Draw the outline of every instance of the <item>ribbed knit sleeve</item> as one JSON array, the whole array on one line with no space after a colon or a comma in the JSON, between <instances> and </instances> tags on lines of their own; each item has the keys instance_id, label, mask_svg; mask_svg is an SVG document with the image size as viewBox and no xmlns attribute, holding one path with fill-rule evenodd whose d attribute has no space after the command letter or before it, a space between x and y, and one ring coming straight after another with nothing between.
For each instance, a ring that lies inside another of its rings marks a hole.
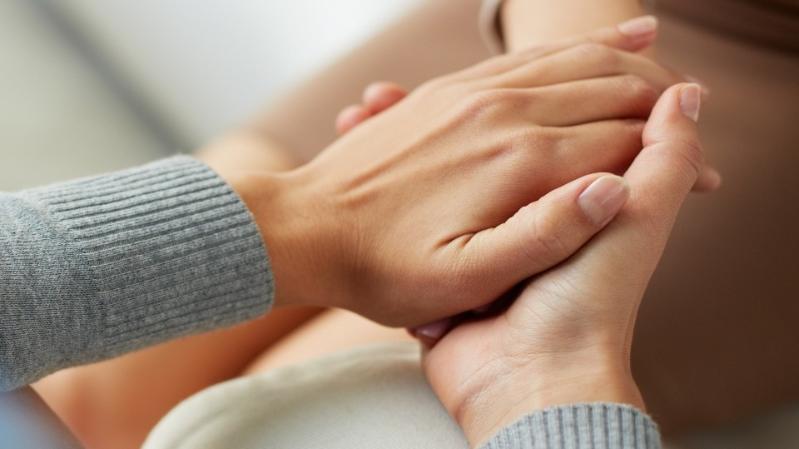
<instances>
[{"instance_id":1,"label":"ribbed knit sleeve","mask_svg":"<svg viewBox=\"0 0 799 449\"><path fill-rule=\"evenodd\" d=\"M273 283L264 244L251 214L235 192L207 166L189 157L176 157L134 169L13 194L0 194L0 390L14 389L61 368L103 359L177 337L228 325L265 313L272 303Z\"/></svg>"},{"instance_id":2,"label":"ribbed knit sleeve","mask_svg":"<svg viewBox=\"0 0 799 449\"><path fill-rule=\"evenodd\" d=\"M533 413L503 429L480 448L483 449L661 449L661 440L657 426L649 416L637 409L627 405L607 403L591 403L560 406Z\"/></svg>"}]
</instances>

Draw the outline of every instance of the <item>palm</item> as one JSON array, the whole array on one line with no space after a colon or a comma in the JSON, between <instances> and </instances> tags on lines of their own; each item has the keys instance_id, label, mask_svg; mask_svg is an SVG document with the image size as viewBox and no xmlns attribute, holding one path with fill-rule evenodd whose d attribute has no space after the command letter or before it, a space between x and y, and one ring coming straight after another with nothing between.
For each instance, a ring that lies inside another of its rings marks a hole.
<instances>
[{"instance_id":1,"label":"palm","mask_svg":"<svg viewBox=\"0 0 799 449\"><path fill-rule=\"evenodd\" d=\"M606 352L596 350L597 345L613 345L621 355L627 345L635 309L641 296L637 283L631 283L625 272L613 272L612 254L601 254L606 249L589 244L567 262L531 281L507 310L496 317L459 325L434 346L425 357L425 369L432 386L450 412L457 416L462 405L481 397L513 397L520 384L530 385L536 373L561 359L582 360L576 372L590 375L591 365L605 369L604 360L591 364L593 355ZM603 286L614 285L613 296ZM599 261L604 259L602 269L594 269Z\"/></svg>"}]
</instances>

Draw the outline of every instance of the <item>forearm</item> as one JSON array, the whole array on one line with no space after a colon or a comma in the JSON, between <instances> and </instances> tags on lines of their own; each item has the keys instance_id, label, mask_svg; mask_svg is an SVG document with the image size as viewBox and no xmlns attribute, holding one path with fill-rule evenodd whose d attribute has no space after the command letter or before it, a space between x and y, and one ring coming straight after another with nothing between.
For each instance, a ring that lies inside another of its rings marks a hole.
<instances>
[{"instance_id":1,"label":"forearm","mask_svg":"<svg viewBox=\"0 0 799 449\"><path fill-rule=\"evenodd\" d=\"M613 25L628 19L642 15L643 7L640 0L559 0L555 2L548 0L505 0L499 13L499 19L507 51L515 51L535 45L585 33L600 27Z\"/></svg>"}]
</instances>

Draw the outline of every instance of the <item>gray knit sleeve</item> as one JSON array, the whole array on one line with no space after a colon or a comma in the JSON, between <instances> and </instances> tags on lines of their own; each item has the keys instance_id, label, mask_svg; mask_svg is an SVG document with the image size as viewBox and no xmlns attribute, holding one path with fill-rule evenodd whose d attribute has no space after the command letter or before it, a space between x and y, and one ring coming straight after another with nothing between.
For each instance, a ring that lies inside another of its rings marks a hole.
<instances>
[{"instance_id":1,"label":"gray knit sleeve","mask_svg":"<svg viewBox=\"0 0 799 449\"><path fill-rule=\"evenodd\" d=\"M61 368L104 359L176 337L228 325L265 313L272 304L273 284L265 247L251 214L234 191L208 167L191 157L176 157L134 169L12 194L0 194L0 390L14 389Z\"/></svg>"},{"instance_id":2,"label":"gray knit sleeve","mask_svg":"<svg viewBox=\"0 0 799 449\"><path fill-rule=\"evenodd\" d=\"M605 403L591 403L560 406L533 413L503 429L482 446L481 449L652 449L661 449L661 440L657 426L649 416L637 409L628 405Z\"/></svg>"}]
</instances>

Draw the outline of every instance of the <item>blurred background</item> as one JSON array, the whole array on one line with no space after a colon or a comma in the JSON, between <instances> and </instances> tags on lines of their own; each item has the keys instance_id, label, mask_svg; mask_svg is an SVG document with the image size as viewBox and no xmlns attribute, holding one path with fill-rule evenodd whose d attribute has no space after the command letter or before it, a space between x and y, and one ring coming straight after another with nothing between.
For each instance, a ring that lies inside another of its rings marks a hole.
<instances>
[{"instance_id":1,"label":"blurred background","mask_svg":"<svg viewBox=\"0 0 799 449\"><path fill-rule=\"evenodd\" d=\"M0 190L13 190L129 166L179 151L188 152L211 137L247 118L282 92L364 40L422 0L344 0L328 1L307 0L240 2L220 0L137 0L6 0L0 3L0 161Z\"/></svg>"}]
</instances>

